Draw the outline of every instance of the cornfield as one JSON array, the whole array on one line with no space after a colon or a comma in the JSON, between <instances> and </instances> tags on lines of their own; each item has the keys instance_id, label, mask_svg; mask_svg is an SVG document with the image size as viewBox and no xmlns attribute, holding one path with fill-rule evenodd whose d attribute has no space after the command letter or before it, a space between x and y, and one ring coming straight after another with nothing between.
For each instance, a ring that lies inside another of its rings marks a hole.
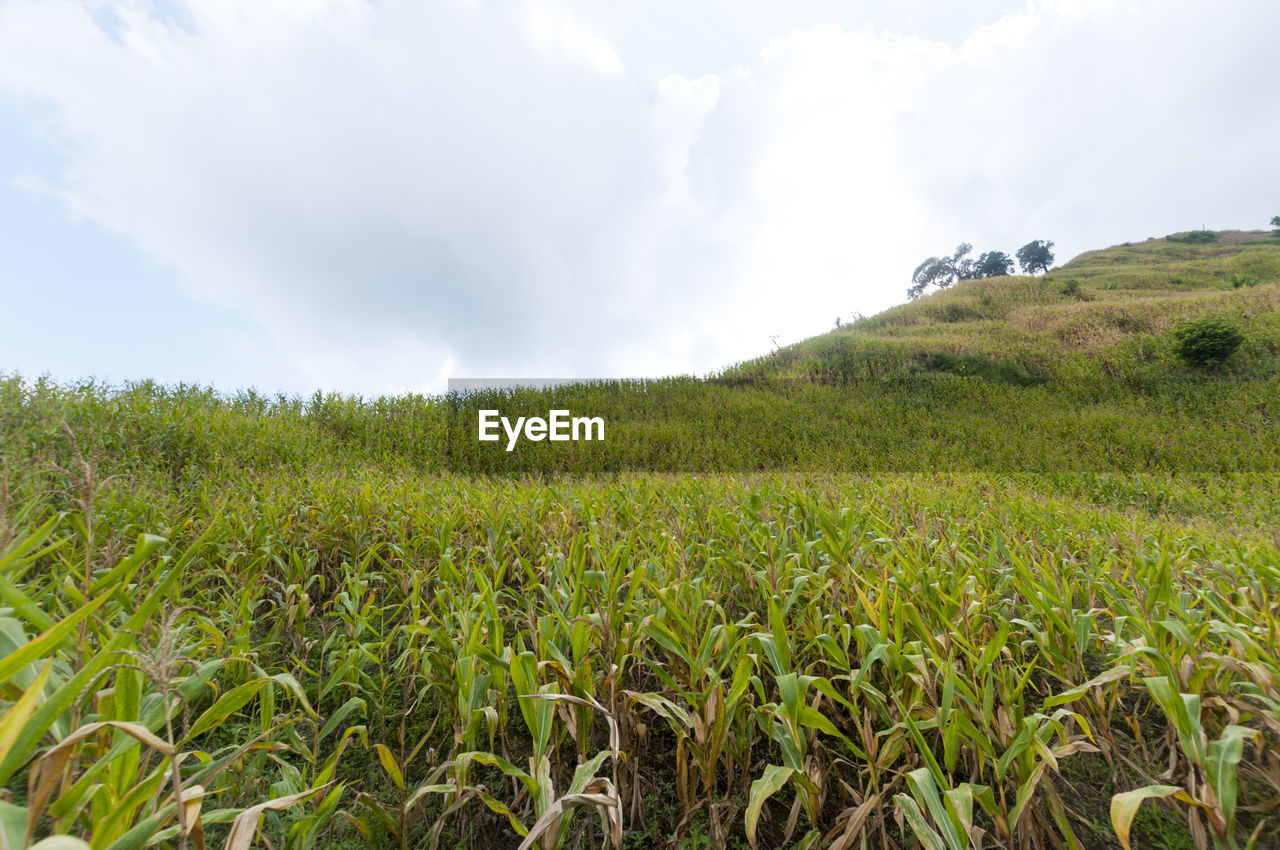
<instances>
[{"instance_id":1,"label":"cornfield","mask_svg":"<svg viewBox=\"0 0 1280 850\"><path fill-rule=\"evenodd\" d=\"M0 847L84 848L557 847L1032 848L1280 846L1280 553L1277 473L1181 476L1164 473L760 475L468 478L314 452L294 462L247 462L259 413L220 412L226 454L190 454L175 475L171 450L132 460L113 448L112 411L130 400L90 394L43 409L29 394L7 404L0 541Z\"/></svg>"}]
</instances>

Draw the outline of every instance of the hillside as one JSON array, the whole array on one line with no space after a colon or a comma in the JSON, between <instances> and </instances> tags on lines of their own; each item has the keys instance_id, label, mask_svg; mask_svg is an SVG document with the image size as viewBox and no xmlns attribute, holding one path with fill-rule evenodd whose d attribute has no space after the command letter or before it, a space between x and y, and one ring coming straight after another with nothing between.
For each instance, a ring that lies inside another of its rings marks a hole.
<instances>
[{"instance_id":1,"label":"hillside","mask_svg":"<svg viewBox=\"0 0 1280 850\"><path fill-rule=\"evenodd\" d=\"M1108 393L1175 385L1189 375L1172 354L1168 333L1180 322L1206 315L1229 316L1239 322L1246 335L1246 346L1224 371L1236 379L1275 379L1280 351L1280 240L1270 232L1224 231L1208 244L1187 244L1163 238L1088 252L1038 278L1017 276L967 281L727 370L726 376L779 377L824 381L884 378L914 372L955 368L955 362L936 355L970 355L992 361L983 374L998 380L1058 382L1075 388L1107 386Z\"/></svg>"},{"instance_id":2,"label":"hillside","mask_svg":"<svg viewBox=\"0 0 1280 850\"><path fill-rule=\"evenodd\" d=\"M1189 244L1164 238L1087 253L1044 276L971 280L732 368L704 382L676 381L568 389L555 393L481 394L459 401L452 467L462 471L744 470L783 469L898 470L1149 470L1273 471L1280 468L1280 429L1275 427L1280 369L1280 240L1270 233L1222 232L1209 244ZM554 398L576 409L607 411L618 438L610 448L596 446L574 454L530 445L520 457L474 444L465 432L480 406L504 405L525 414L548 408ZM1244 344L1227 362L1212 370L1190 368L1175 356L1173 332L1181 323L1203 316L1226 317L1244 332Z\"/></svg>"},{"instance_id":3,"label":"hillside","mask_svg":"<svg viewBox=\"0 0 1280 850\"><path fill-rule=\"evenodd\" d=\"M68 834L58 848L406 850L410 848L789 848L1184 850L1280 847L1280 427L1280 243L1260 234L1221 234L1213 246L1155 240L1086 254L1043 277L971 281L714 376L438 397L224 396L196 387L69 385L7 376L0 386L0 848ZM535 413L561 406L605 418L603 443L478 443L477 410ZM1171 331L1187 317L1228 316L1246 333L1243 347L1218 369L1189 368L1172 355Z\"/></svg>"}]
</instances>

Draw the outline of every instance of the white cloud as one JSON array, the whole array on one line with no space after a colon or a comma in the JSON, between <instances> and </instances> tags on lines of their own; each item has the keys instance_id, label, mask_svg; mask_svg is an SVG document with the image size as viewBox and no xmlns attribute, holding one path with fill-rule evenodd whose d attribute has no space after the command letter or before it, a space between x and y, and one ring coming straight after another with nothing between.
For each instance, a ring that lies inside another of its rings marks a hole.
<instances>
[{"instance_id":1,"label":"white cloud","mask_svg":"<svg viewBox=\"0 0 1280 850\"><path fill-rule=\"evenodd\" d=\"M1261 0L1221 4L1211 15L1190 0L1120 4L1080 0L975 6L987 19L955 18L946 40L894 32L951 5L885 4L877 21L851 19L838 3L798 2L786 18L774 5L602 4L557 0L423 4L406 0L187 0L167 4L0 1L0 90L52 108L46 134L66 169L25 179L65 198L69 211L129 240L168 266L193 297L242 311L318 386L369 392L435 386L451 374L600 375L706 370L764 351L770 334L791 338L825 329L834 317L899 301L914 263L963 240L1008 251L1033 238L1056 239L1061 260L1080 250L1194 226L1260 226L1271 216L1280 136L1280 95L1262 70L1280 11Z\"/></svg>"},{"instance_id":2,"label":"white cloud","mask_svg":"<svg viewBox=\"0 0 1280 850\"><path fill-rule=\"evenodd\" d=\"M617 75L623 72L622 63L609 40L588 24L570 8L552 0L525 0L521 12L532 42L539 51L584 64L602 75Z\"/></svg>"}]
</instances>

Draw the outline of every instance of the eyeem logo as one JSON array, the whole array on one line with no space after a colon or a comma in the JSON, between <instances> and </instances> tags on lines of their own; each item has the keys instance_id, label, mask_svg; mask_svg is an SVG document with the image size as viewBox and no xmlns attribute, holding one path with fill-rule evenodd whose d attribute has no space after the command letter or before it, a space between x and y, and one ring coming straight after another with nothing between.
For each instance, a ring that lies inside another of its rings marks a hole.
<instances>
[{"instance_id":1,"label":"eyeem logo","mask_svg":"<svg viewBox=\"0 0 1280 850\"><path fill-rule=\"evenodd\" d=\"M483 441L499 441L501 437L498 431L500 425L507 438L506 451L512 452L522 433L526 439L537 442L547 439L553 441L604 440L604 421L602 417L570 417L570 411L565 409L550 410L548 419L540 417L518 417L514 424L496 409L481 409L478 415L478 440Z\"/></svg>"}]
</instances>

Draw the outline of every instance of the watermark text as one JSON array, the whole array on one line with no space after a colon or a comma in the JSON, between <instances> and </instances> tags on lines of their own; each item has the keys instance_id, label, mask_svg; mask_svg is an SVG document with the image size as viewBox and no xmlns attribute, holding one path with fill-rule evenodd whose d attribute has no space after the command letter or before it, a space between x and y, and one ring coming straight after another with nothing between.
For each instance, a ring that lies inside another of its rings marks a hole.
<instances>
[{"instance_id":1,"label":"watermark text","mask_svg":"<svg viewBox=\"0 0 1280 850\"><path fill-rule=\"evenodd\" d=\"M518 417L514 423L495 409L481 409L478 413L478 438L481 442L500 441L504 432L507 440L506 451L513 451L521 436L536 443L544 440L557 441L604 440L605 423L602 417L572 417L567 409L551 409L546 417Z\"/></svg>"}]
</instances>

